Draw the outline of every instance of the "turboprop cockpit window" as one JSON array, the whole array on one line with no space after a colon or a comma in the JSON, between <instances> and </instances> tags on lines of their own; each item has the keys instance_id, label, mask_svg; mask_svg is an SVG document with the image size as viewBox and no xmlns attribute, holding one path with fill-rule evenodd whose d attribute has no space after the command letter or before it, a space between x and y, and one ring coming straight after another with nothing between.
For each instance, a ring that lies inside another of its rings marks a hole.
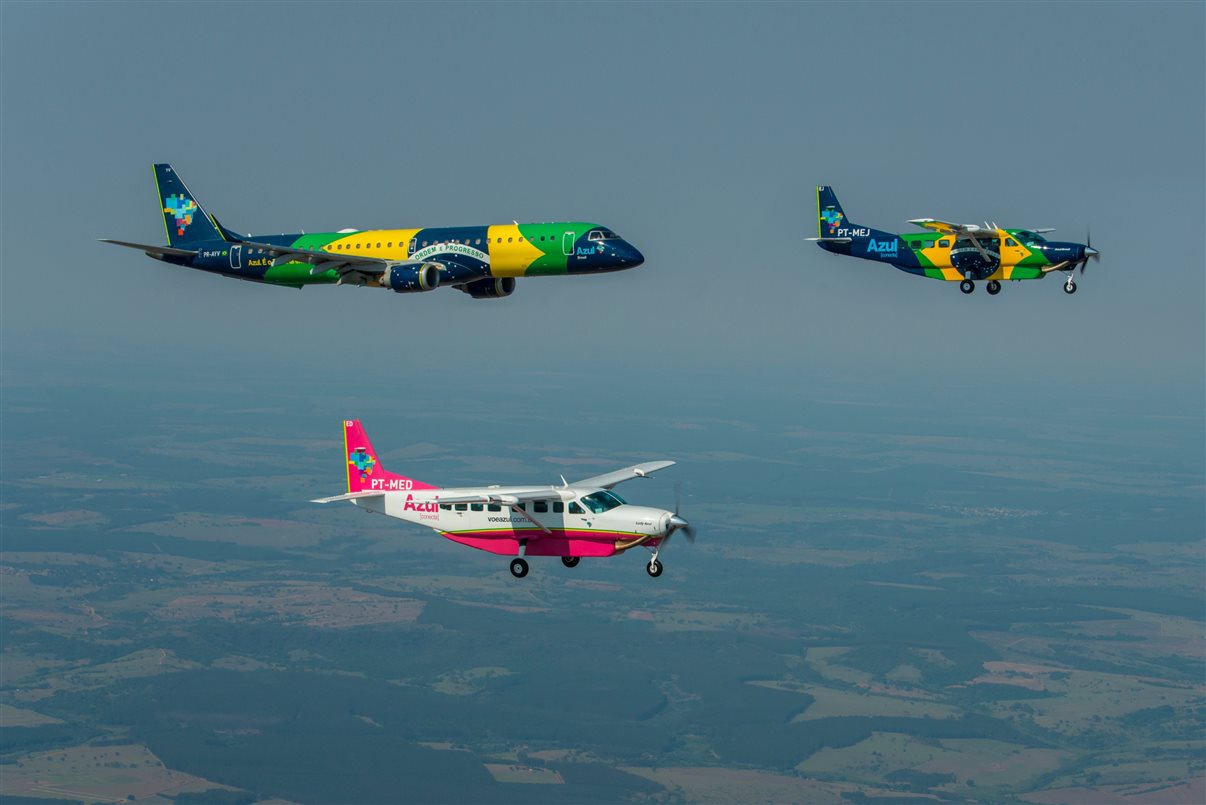
<instances>
[{"instance_id":1,"label":"turboprop cockpit window","mask_svg":"<svg viewBox=\"0 0 1206 805\"><path fill-rule=\"evenodd\" d=\"M623 504L623 501L609 491L598 491L582 498L581 501L584 506L592 512L596 514L606 512Z\"/></svg>"}]
</instances>

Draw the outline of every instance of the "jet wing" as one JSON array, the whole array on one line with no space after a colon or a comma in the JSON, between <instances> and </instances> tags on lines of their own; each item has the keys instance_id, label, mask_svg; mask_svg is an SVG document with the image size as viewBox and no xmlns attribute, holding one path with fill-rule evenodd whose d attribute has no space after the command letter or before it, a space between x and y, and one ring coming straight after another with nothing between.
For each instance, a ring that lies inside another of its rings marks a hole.
<instances>
[{"instance_id":1,"label":"jet wing","mask_svg":"<svg viewBox=\"0 0 1206 805\"><path fill-rule=\"evenodd\" d=\"M425 261L394 260L349 254L334 254L324 251L313 251L286 246L248 241L242 241L237 244L245 248L259 251L272 257L272 265L277 266L292 262L308 263L312 266L309 274L316 275L334 269L341 275L352 273L374 276L379 275L396 266L423 266Z\"/></svg>"},{"instance_id":2,"label":"jet wing","mask_svg":"<svg viewBox=\"0 0 1206 805\"><path fill-rule=\"evenodd\" d=\"M637 478L645 477L650 473L673 465L677 462L665 460L659 461L647 462L611 472L581 480L571 485L577 487L593 487L609 489L622 482Z\"/></svg>"}]
</instances>

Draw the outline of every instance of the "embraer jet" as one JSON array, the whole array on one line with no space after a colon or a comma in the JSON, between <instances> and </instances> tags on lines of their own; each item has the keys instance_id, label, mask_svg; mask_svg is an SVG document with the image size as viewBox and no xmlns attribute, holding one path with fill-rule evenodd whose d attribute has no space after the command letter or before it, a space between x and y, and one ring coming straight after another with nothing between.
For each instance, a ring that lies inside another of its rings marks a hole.
<instances>
[{"instance_id":1,"label":"embraer jet","mask_svg":"<svg viewBox=\"0 0 1206 805\"><path fill-rule=\"evenodd\" d=\"M818 238L809 238L825 251L889 264L912 275L959 282L963 294L973 293L976 281L986 281L986 290L991 296L1000 293L1002 280L1042 279L1054 271L1067 274L1063 289L1068 294L1076 293L1077 285L1072 276L1078 266L1082 275L1089 259L1099 260L1099 252L1089 243L1047 241L1044 235L1053 229L1005 229L993 224L957 224L925 217L908 221L931 232L896 234L852 223L845 213L831 187L821 185L817 190L818 218Z\"/></svg>"},{"instance_id":2,"label":"embraer jet","mask_svg":"<svg viewBox=\"0 0 1206 805\"><path fill-rule=\"evenodd\" d=\"M402 293L419 293L450 285L476 299L507 297L514 292L518 277L611 272L636 267L645 262L641 253L607 227L584 222L564 222L433 228L415 228L272 235L241 235L227 228L203 209L170 164L155 164L154 170L168 245L160 246L108 239L102 241L136 249L157 260L234 278L298 289L311 283L379 287Z\"/></svg>"},{"instance_id":3,"label":"embraer jet","mask_svg":"<svg viewBox=\"0 0 1206 805\"><path fill-rule=\"evenodd\" d=\"M610 557L641 546L652 552L645 570L651 578L660 576L664 570L658 556L671 536L681 529L690 542L694 540L694 528L675 511L631 505L612 490L616 485L674 465L673 461L651 461L571 483L563 481L562 486L496 486L465 488L442 488L385 470L358 419L343 422L347 493L311 501L317 503L348 501L364 509L431 528L452 541L498 555L511 556L510 571L517 579L526 576L530 567L522 556L558 556L568 569L578 565L582 557Z\"/></svg>"}]
</instances>

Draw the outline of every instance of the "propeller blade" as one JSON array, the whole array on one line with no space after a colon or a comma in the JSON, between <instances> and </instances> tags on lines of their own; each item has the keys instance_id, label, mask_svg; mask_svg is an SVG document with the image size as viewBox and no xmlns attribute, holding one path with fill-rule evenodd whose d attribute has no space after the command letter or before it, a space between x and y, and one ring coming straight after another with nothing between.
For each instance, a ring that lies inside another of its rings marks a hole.
<instances>
[{"instance_id":1,"label":"propeller blade","mask_svg":"<svg viewBox=\"0 0 1206 805\"><path fill-rule=\"evenodd\" d=\"M666 538L668 540L676 531L682 531L690 544L694 544L696 537L696 530L690 523L680 516L681 500L681 482L676 482L674 486L675 502L674 513L670 521L670 528Z\"/></svg>"},{"instance_id":2,"label":"propeller blade","mask_svg":"<svg viewBox=\"0 0 1206 805\"><path fill-rule=\"evenodd\" d=\"M1085 257L1080 264L1080 273L1083 274L1090 258L1097 262L1100 260L1100 252L1092 247L1091 236L1091 231L1089 227L1086 227Z\"/></svg>"}]
</instances>

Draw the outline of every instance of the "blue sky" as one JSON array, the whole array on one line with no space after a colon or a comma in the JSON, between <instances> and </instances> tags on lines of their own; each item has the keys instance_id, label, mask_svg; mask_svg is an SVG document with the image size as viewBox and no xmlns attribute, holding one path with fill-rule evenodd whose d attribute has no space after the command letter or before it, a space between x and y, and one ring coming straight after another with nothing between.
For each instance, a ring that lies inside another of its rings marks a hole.
<instances>
[{"instance_id":1,"label":"blue sky","mask_svg":"<svg viewBox=\"0 0 1206 805\"><path fill-rule=\"evenodd\" d=\"M454 370L522 381L528 368L559 369L656 395L673 393L650 379L681 373L803 390L841 381L942 406L961 394L1026 400L1025 405L1111 393L1201 416L1204 366L1203 7L1201 3L922 4L77 4L7 3L0 7L3 172L0 354L9 373L31 367L184 364L203 372L354 372L372 394L376 377ZM420 298L347 288L276 289L174 269L95 239L162 240L149 165L172 161L207 208L236 230L263 232L582 218L611 225L647 254L642 269L605 277L525 280L510 300L477 302L445 290ZM824 253L811 244L816 183L834 184L850 216L859 223L903 230L914 216L1059 228L1056 235L1079 240L1089 226L1102 256L1070 298L1054 282L1009 284L997 298Z\"/></svg>"}]
</instances>

